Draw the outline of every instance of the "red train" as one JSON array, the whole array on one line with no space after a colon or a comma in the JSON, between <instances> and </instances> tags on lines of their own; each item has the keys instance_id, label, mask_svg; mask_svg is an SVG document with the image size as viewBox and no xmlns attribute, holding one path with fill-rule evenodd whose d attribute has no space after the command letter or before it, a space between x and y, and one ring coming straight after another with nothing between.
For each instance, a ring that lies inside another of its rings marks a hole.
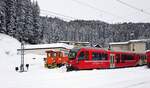
<instances>
[{"instance_id":1,"label":"red train","mask_svg":"<svg viewBox=\"0 0 150 88\"><path fill-rule=\"evenodd\" d=\"M75 49L71 49L68 56L69 60L67 65L67 69L68 71L73 70L91 69L111 68L115 68L128 67L132 66L145 65L147 63L146 54L146 53L141 53L128 52L118 51L114 51L106 50L98 48L73 48ZM150 56L150 51L149 54ZM148 53L147 51L147 55ZM149 61L150 63L150 60Z\"/></svg>"},{"instance_id":2,"label":"red train","mask_svg":"<svg viewBox=\"0 0 150 88\"><path fill-rule=\"evenodd\" d=\"M146 52L147 58L147 67L149 67L150 69L150 51L148 51Z\"/></svg>"}]
</instances>

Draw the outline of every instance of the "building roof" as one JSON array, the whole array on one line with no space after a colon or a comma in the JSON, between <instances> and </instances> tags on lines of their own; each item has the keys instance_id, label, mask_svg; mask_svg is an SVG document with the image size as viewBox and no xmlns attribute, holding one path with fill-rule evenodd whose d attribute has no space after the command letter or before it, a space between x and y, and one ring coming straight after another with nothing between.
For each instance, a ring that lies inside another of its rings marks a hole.
<instances>
[{"instance_id":1,"label":"building roof","mask_svg":"<svg viewBox=\"0 0 150 88\"><path fill-rule=\"evenodd\" d=\"M128 44L128 42L113 42L108 44L112 45L117 45Z\"/></svg>"},{"instance_id":2,"label":"building roof","mask_svg":"<svg viewBox=\"0 0 150 88\"><path fill-rule=\"evenodd\" d=\"M71 49L75 46L71 45L70 45L63 43L53 43L51 44L44 44L30 45L25 45L24 48L26 50L31 50L34 49L32 50L37 49L54 49L58 48Z\"/></svg>"},{"instance_id":3,"label":"building roof","mask_svg":"<svg viewBox=\"0 0 150 88\"><path fill-rule=\"evenodd\" d=\"M108 44L113 45L120 45L132 43L139 42L144 42L144 43L148 40L146 39L142 39L140 40L130 40L126 42L113 42Z\"/></svg>"}]
</instances>

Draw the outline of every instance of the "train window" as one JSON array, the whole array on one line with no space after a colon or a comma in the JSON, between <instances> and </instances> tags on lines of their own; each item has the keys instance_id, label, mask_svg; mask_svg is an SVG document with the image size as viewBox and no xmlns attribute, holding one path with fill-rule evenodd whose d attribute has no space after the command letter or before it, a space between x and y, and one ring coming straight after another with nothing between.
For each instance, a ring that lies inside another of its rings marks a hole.
<instances>
[{"instance_id":1,"label":"train window","mask_svg":"<svg viewBox=\"0 0 150 88\"><path fill-rule=\"evenodd\" d=\"M133 60L133 56L131 55L127 55L126 61L127 60Z\"/></svg>"},{"instance_id":2,"label":"train window","mask_svg":"<svg viewBox=\"0 0 150 88\"><path fill-rule=\"evenodd\" d=\"M123 54L121 55L122 61L123 64L125 61L126 56Z\"/></svg>"},{"instance_id":3,"label":"train window","mask_svg":"<svg viewBox=\"0 0 150 88\"><path fill-rule=\"evenodd\" d=\"M89 52L87 50L85 53L85 59L88 60L89 56Z\"/></svg>"},{"instance_id":4,"label":"train window","mask_svg":"<svg viewBox=\"0 0 150 88\"><path fill-rule=\"evenodd\" d=\"M71 60L75 59L76 57L77 52L75 51L70 51L68 55L68 58Z\"/></svg>"},{"instance_id":5,"label":"train window","mask_svg":"<svg viewBox=\"0 0 150 88\"><path fill-rule=\"evenodd\" d=\"M108 55L104 53L100 54L102 55L102 60L107 60L107 57Z\"/></svg>"},{"instance_id":6,"label":"train window","mask_svg":"<svg viewBox=\"0 0 150 88\"><path fill-rule=\"evenodd\" d=\"M56 52L52 54L54 55L51 57L56 57L57 56Z\"/></svg>"},{"instance_id":7,"label":"train window","mask_svg":"<svg viewBox=\"0 0 150 88\"><path fill-rule=\"evenodd\" d=\"M97 53L98 52L93 52L92 55L92 59L95 60L100 60L101 58L101 54Z\"/></svg>"},{"instance_id":8,"label":"train window","mask_svg":"<svg viewBox=\"0 0 150 88\"><path fill-rule=\"evenodd\" d=\"M133 58L134 60L133 55L128 55L124 54L123 53L122 58L123 63L125 60L133 60Z\"/></svg>"},{"instance_id":9,"label":"train window","mask_svg":"<svg viewBox=\"0 0 150 88\"><path fill-rule=\"evenodd\" d=\"M116 54L116 60L118 64L120 61L120 54Z\"/></svg>"},{"instance_id":10,"label":"train window","mask_svg":"<svg viewBox=\"0 0 150 88\"><path fill-rule=\"evenodd\" d=\"M84 52L81 52L79 55L78 60L84 60L85 56Z\"/></svg>"},{"instance_id":11,"label":"train window","mask_svg":"<svg viewBox=\"0 0 150 88\"><path fill-rule=\"evenodd\" d=\"M107 57L108 55L104 53L93 52L92 55L92 59L95 60L107 60Z\"/></svg>"}]
</instances>

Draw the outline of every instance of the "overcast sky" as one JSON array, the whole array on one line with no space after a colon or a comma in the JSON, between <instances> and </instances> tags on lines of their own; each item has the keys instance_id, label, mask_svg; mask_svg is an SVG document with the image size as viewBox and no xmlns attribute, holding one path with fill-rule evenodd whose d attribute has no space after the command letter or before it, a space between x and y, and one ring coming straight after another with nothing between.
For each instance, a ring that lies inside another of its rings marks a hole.
<instances>
[{"instance_id":1,"label":"overcast sky","mask_svg":"<svg viewBox=\"0 0 150 88\"><path fill-rule=\"evenodd\" d=\"M118 2L116 1L118 0L37 0L41 10L41 15L47 16L51 16L54 17L54 16L59 17L65 20L81 19L88 20L100 20L111 23L122 22L150 22L150 0L122 0L122 1L131 5L137 8L142 9L145 13L143 13L127 6ZM147 12L149 14L146 14ZM68 17L63 17L66 16ZM63 15L65 16L62 16Z\"/></svg>"}]
</instances>

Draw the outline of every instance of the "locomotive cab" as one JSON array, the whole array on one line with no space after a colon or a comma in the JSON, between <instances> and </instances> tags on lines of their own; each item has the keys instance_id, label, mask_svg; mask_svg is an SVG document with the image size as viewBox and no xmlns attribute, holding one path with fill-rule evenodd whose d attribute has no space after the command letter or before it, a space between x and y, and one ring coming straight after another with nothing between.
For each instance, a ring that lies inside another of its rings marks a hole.
<instances>
[{"instance_id":1,"label":"locomotive cab","mask_svg":"<svg viewBox=\"0 0 150 88\"><path fill-rule=\"evenodd\" d=\"M47 58L45 60L45 67L51 68L55 67L55 62L56 52L52 51L46 51L47 55Z\"/></svg>"},{"instance_id":2,"label":"locomotive cab","mask_svg":"<svg viewBox=\"0 0 150 88\"><path fill-rule=\"evenodd\" d=\"M108 55L106 51L102 49L99 49L95 48L97 49L91 48L81 48L79 49L74 49L70 50L69 55L69 60L67 68L69 70L75 70L90 69L95 69L104 68L108 68L109 66L108 61L109 63L108 59Z\"/></svg>"}]
</instances>

